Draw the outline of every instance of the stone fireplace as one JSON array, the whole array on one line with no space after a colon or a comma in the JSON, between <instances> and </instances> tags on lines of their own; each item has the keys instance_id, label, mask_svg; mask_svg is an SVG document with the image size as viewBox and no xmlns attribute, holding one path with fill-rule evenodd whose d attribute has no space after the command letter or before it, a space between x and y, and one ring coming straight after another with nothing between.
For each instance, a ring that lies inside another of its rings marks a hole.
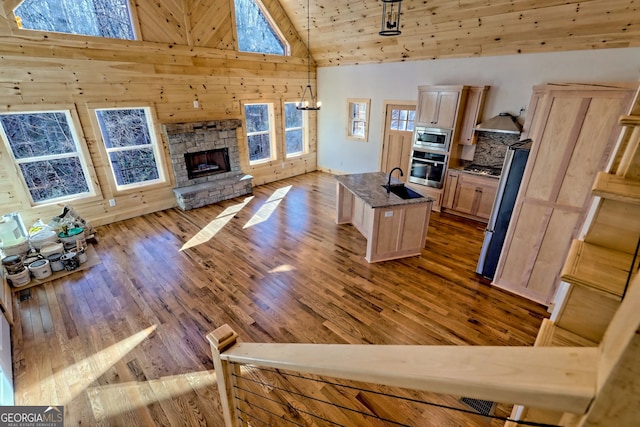
<instances>
[{"instance_id":1,"label":"stone fireplace","mask_svg":"<svg viewBox=\"0 0 640 427\"><path fill-rule=\"evenodd\" d=\"M252 193L252 177L241 172L240 161L236 129L241 127L241 120L221 120L214 121L172 124L164 124L163 129L167 137L173 170L176 181L176 186L173 190L179 207L184 210L192 209L236 197Z\"/></svg>"}]
</instances>

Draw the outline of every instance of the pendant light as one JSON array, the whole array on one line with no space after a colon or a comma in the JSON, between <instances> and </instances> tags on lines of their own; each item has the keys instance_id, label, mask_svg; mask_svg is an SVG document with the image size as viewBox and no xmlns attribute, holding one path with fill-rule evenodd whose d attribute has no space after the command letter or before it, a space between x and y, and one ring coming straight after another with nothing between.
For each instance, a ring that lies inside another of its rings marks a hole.
<instances>
[{"instance_id":1,"label":"pendant light","mask_svg":"<svg viewBox=\"0 0 640 427\"><path fill-rule=\"evenodd\" d=\"M317 101L313 93L310 82L311 72L311 66L310 59L311 61L310 50L310 0L308 0L307 11L307 42L308 62L307 60L308 68L308 83L303 92L301 100L297 103L296 108L299 110L315 111L320 110L321 106L321 102ZM305 100L305 99L308 91L310 100L311 101Z\"/></svg>"},{"instance_id":2,"label":"pendant light","mask_svg":"<svg viewBox=\"0 0 640 427\"><path fill-rule=\"evenodd\" d=\"M387 36L395 36L401 34L400 25L401 0L382 0L383 6L381 29L378 35Z\"/></svg>"}]
</instances>

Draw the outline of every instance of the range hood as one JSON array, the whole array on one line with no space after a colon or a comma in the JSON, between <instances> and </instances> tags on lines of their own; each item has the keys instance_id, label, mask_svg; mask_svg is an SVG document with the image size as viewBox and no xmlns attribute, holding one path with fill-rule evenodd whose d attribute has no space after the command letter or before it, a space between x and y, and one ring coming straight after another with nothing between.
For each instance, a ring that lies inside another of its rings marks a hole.
<instances>
[{"instance_id":1,"label":"range hood","mask_svg":"<svg viewBox=\"0 0 640 427\"><path fill-rule=\"evenodd\" d=\"M508 113L500 113L500 114L477 125L475 129L479 131L503 133L514 134L520 134L522 130L522 125L518 121L516 117Z\"/></svg>"}]
</instances>

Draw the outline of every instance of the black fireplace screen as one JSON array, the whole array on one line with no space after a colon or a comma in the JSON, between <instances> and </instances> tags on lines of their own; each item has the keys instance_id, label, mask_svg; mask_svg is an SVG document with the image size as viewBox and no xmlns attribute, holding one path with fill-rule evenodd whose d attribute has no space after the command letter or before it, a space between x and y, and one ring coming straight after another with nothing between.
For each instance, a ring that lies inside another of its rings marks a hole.
<instances>
[{"instance_id":1,"label":"black fireplace screen","mask_svg":"<svg viewBox=\"0 0 640 427\"><path fill-rule=\"evenodd\" d=\"M209 175L217 174L230 171L228 148L220 148L222 149L217 149L185 154L185 160L189 179L193 179Z\"/></svg>"}]
</instances>

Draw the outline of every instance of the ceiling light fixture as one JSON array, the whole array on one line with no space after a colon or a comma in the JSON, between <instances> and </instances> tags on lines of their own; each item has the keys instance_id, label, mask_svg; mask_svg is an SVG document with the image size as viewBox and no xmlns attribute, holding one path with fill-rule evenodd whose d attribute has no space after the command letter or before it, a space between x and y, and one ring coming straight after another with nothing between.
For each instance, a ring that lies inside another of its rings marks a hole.
<instances>
[{"instance_id":1,"label":"ceiling light fixture","mask_svg":"<svg viewBox=\"0 0 640 427\"><path fill-rule=\"evenodd\" d=\"M400 27L401 5L401 0L382 0L383 6L381 29L378 35L385 36L395 36L401 34Z\"/></svg>"},{"instance_id":2,"label":"ceiling light fixture","mask_svg":"<svg viewBox=\"0 0 640 427\"><path fill-rule=\"evenodd\" d=\"M303 92L301 100L297 103L296 108L299 110L310 110L315 111L320 110L321 106L321 102L316 101L310 82L311 73L311 69L310 42L310 0L308 0L307 11L307 35L308 67L308 83ZM310 101L305 100L308 91L309 95Z\"/></svg>"}]
</instances>

